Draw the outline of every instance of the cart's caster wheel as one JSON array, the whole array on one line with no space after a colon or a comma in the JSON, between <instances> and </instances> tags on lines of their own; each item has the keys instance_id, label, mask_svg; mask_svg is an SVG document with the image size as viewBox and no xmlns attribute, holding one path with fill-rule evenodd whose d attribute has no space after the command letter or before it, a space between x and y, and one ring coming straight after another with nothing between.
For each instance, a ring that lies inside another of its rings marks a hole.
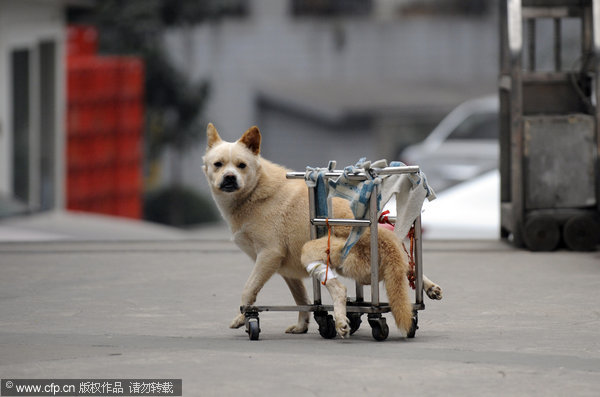
<instances>
[{"instance_id":1,"label":"cart's caster wheel","mask_svg":"<svg viewBox=\"0 0 600 397\"><path fill-rule=\"evenodd\" d=\"M578 251L590 251L595 250L597 245L600 244L600 223L590 215L578 215L570 218L564 225L563 236L565 243L571 250Z\"/></svg>"},{"instance_id":2,"label":"cart's caster wheel","mask_svg":"<svg viewBox=\"0 0 600 397\"><path fill-rule=\"evenodd\" d=\"M372 329L372 335L375 340L379 341L383 341L388 338L389 332L389 328L384 317L373 317L368 320L370 325Z\"/></svg>"},{"instance_id":3,"label":"cart's caster wheel","mask_svg":"<svg viewBox=\"0 0 600 397\"><path fill-rule=\"evenodd\" d=\"M360 325L362 322L360 313L347 313L347 316L349 320L350 326L350 335L352 335L359 329Z\"/></svg>"},{"instance_id":4,"label":"cart's caster wheel","mask_svg":"<svg viewBox=\"0 0 600 397\"><path fill-rule=\"evenodd\" d=\"M544 215L535 215L528 218L524 225L524 231L523 235L526 246L533 251L552 251L557 248L560 238L560 229L557 221L552 216Z\"/></svg>"},{"instance_id":5,"label":"cart's caster wheel","mask_svg":"<svg viewBox=\"0 0 600 397\"><path fill-rule=\"evenodd\" d=\"M322 313L316 313L316 311L314 316L315 320L318 324L319 328L319 333L323 338L328 339L332 339L336 337L337 332L335 328L335 322L332 315L327 314L326 312Z\"/></svg>"},{"instance_id":6,"label":"cart's caster wheel","mask_svg":"<svg viewBox=\"0 0 600 397\"><path fill-rule=\"evenodd\" d=\"M418 324L418 315L416 311L414 311L413 314L411 327L408 333L407 334L407 338L414 338L416 333L417 329L419 329Z\"/></svg>"},{"instance_id":7,"label":"cart's caster wheel","mask_svg":"<svg viewBox=\"0 0 600 397\"><path fill-rule=\"evenodd\" d=\"M255 317L247 317L246 320L246 331L248 334L250 340L258 340L259 338L260 331L259 320L257 316Z\"/></svg>"}]
</instances>

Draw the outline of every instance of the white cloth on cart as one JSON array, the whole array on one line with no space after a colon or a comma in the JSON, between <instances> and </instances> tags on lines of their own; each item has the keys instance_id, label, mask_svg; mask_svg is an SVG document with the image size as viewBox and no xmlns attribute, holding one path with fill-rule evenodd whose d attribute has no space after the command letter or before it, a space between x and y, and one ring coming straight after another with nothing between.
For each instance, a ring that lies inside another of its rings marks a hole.
<instances>
[{"instance_id":1,"label":"white cloth on cart","mask_svg":"<svg viewBox=\"0 0 600 397\"><path fill-rule=\"evenodd\" d=\"M403 242L416 218L421 214L422 206L425 199L432 202L436 197L435 192L428 184L425 174L420 170L418 173L400 174L384 176L381 189L382 201L385 205L395 194L396 202L396 221L394 231L397 237ZM392 162L389 166L405 166L405 164L398 162Z\"/></svg>"}]
</instances>

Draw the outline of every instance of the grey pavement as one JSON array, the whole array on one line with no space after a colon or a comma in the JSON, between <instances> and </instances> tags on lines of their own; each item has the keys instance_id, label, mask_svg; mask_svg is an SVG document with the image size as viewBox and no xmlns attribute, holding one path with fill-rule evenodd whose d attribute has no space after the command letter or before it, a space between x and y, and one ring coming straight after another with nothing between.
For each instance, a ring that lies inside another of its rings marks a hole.
<instances>
[{"instance_id":1,"label":"grey pavement","mask_svg":"<svg viewBox=\"0 0 600 397\"><path fill-rule=\"evenodd\" d=\"M0 242L71 240L102 240L107 241L138 240L169 240L185 238L184 234L178 229L136 220L119 217L80 212L62 211L49 211L35 214L5 218L0 221Z\"/></svg>"},{"instance_id":2,"label":"grey pavement","mask_svg":"<svg viewBox=\"0 0 600 397\"><path fill-rule=\"evenodd\" d=\"M584 253L567 252L535 253L517 250L499 241L427 241L424 246L425 273L444 287L444 298L441 302L426 301L426 310L419 312L419 329L414 340L403 339L388 317L390 336L385 342L374 342L366 318L356 334L348 339L322 340L313 321L306 335L287 335L282 330L295 321L296 313L280 312L262 313L260 341L249 341L243 330L230 330L227 325L237 312L242 287L253 263L230 242L223 226L186 232L151 228L137 235L129 228L126 240L113 233L81 230L75 239L76 230L63 227L45 230L48 234L64 238L5 239L0 245L0 378L182 378L184 396L262 395L267 396L321 396L354 395L393 396L411 394L430 396L596 396L600 387L600 299L596 291L600 282L600 252ZM282 280L275 276L259 295L258 304L289 305L294 303ZM11 227L32 232L40 229L15 221L0 223L8 235Z\"/></svg>"}]
</instances>

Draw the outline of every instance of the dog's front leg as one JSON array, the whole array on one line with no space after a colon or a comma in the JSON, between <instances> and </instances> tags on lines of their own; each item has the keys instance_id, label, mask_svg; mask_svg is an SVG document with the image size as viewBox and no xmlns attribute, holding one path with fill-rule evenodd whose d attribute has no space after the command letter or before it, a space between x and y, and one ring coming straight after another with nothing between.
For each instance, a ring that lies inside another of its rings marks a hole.
<instances>
[{"instance_id":1,"label":"dog's front leg","mask_svg":"<svg viewBox=\"0 0 600 397\"><path fill-rule=\"evenodd\" d=\"M258 255L253 269L245 285L242 293L241 304L243 306L251 305L255 303L257 295L264 285L270 279L280 266L283 256L276 251L270 250L261 250ZM239 328L245 324L245 318L243 314L238 314L233 320L230 325L230 328Z\"/></svg>"},{"instance_id":2,"label":"dog's front leg","mask_svg":"<svg viewBox=\"0 0 600 397\"><path fill-rule=\"evenodd\" d=\"M285 282L289 288L295 301L297 306L306 305L310 305L310 301L308 299L308 295L303 281L295 278L284 277ZM289 334L305 334L308 330L309 312L298 312L298 324L293 324L284 331Z\"/></svg>"}]
</instances>

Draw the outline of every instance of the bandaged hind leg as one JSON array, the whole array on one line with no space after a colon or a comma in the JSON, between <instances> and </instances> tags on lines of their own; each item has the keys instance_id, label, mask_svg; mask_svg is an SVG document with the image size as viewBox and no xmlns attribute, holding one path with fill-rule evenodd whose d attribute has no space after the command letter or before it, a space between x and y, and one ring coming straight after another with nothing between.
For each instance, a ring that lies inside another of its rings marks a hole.
<instances>
[{"instance_id":1,"label":"bandaged hind leg","mask_svg":"<svg viewBox=\"0 0 600 397\"><path fill-rule=\"evenodd\" d=\"M334 271L321 261L316 261L310 263L305 266L307 271L311 276L315 276L319 279L321 283L325 284L327 280L335 279L337 276Z\"/></svg>"},{"instance_id":2,"label":"bandaged hind leg","mask_svg":"<svg viewBox=\"0 0 600 397\"><path fill-rule=\"evenodd\" d=\"M339 281L334 271L324 263L321 261L314 261L305 266L308 273L318 278L320 282L324 283L332 298L333 302L334 310L333 314L337 333L343 338L350 334L350 330L349 321L346 316L346 310L347 290L344 284Z\"/></svg>"}]
</instances>

